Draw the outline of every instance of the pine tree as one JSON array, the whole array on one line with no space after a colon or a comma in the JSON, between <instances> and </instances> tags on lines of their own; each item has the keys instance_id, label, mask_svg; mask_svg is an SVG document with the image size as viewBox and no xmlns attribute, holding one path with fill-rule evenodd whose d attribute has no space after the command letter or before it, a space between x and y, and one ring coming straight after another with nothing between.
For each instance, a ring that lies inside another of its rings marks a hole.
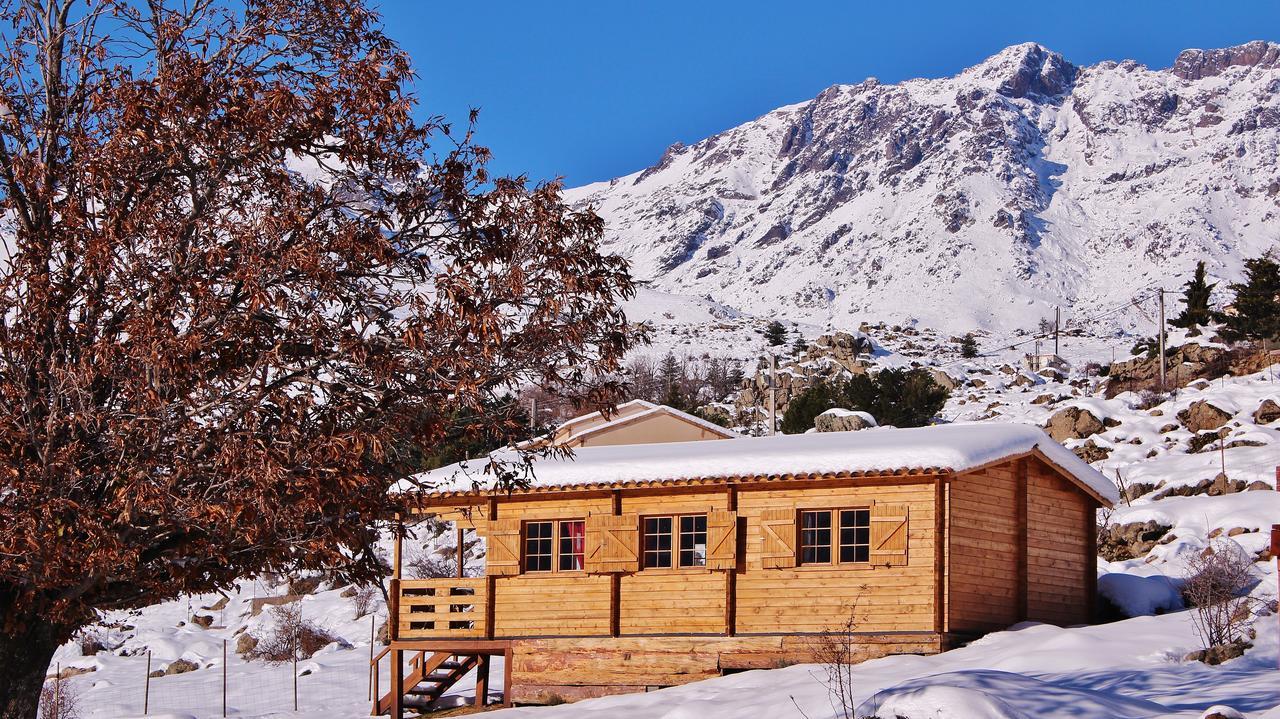
<instances>
[{"instance_id":1,"label":"pine tree","mask_svg":"<svg viewBox=\"0 0 1280 719\"><path fill-rule=\"evenodd\" d=\"M1172 326L1190 329L1191 327L1207 325L1213 318L1213 313L1209 306L1211 294L1217 284L1208 284L1206 281L1204 261L1197 263L1193 278L1186 283L1183 300L1185 307L1181 314L1171 320Z\"/></svg>"},{"instance_id":2,"label":"pine tree","mask_svg":"<svg viewBox=\"0 0 1280 719\"><path fill-rule=\"evenodd\" d=\"M1235 341L1242 340L1272 339L1280 335L1280 266L1269 253L1261 257L1245 260L1246 278L1244 283L1228 285L1234 294L1233 313L1218 315L1224 324L1223 335L1229 340Z\"/></svg>"},{"instance_id":3,"label":"pine tree","mask_svg":"<svg viewBox=\"0 0 1280 719\"><path fill-rule=\"evenodd\" d=\"M833 400L834 392L831 387L823 383L818 383L807 389L789 403L780 423L780 430L785 434L798 434L803 433L814 427L815 419L818 415L834 406Z\"/></svg>"},{"instance_id":4,"label":"pine tree","mask_svg":"<svg viewBox=\"0 0 1280 719\"><path fill-rule=\"evenodd\" d=\"M797 331L796 335L791 348L793 354L798 356L804 353L807 349L808 345L803 336Z\"/></svg>"},{"instance_id":5,"label":"pine tree","mask_svg":"<svg viewBox=\"0 0 1280 719\"><path fill-rule=\"evenodd\" d=\"M968 359L976 358L979 354L975 336L971 333L965 334L960 343L960 349L962 357Z\"/></svg>"},{"instance_id":6,"label":"pine tree","mask_svg":"<svg viewBox=\"0 0 1280 719\"><path fill-rule=\"evenodd\" d=\"M779 320L772 320L767 326L764 335L770 346L783 346L786 342L786 328Z\"/></svg>"},{"instance_id":7,"label":"pine tree","mask_svg":"<svg viewBox=\"0 0 1280 719\"><path fill-rule=\"evenodd\" d=\"M681 384L684 379L684 369L680 362L672 352L668 352L661 360L658 370L658 379L662 389L662 403L677 409L681 408L684 403Z\"/></svg>"}]
</instances>

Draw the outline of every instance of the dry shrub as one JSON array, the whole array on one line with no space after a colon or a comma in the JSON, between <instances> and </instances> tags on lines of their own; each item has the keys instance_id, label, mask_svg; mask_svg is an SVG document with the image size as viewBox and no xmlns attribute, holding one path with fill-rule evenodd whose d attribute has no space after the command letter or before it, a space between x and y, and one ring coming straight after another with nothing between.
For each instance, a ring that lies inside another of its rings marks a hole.
<instances>
[{"instance_id":1,"label":"dry shrub","mask_svg":"<svg viewBox=\"0 0 1280 719\"><path fill-rule=\"evenodd\" d=\"M446 555L435 554L425 551L418 551L408 555L404 563L405 572L409 578L422 579L455 577L457 572L456 558L452 554Z\"/></svg>"},{"instance_id":2,"label":"dry shrub","mask_svg":"<svg viewBox=\"0 0 1280 719\"><path fill-rule=\"evenodd\" d=\"M356 588L351 598L355 611L355 620L372 613L376 608L379 597L379 593L378 588L372 585L364 585Z\"/></svg>"},{"instance_id":3,"label":"dry shrub","mask_svg":"<svg viewBox=\"0 0 1280 719\"><path fill-rule=\"evenodd\" d=\"M853 675L854 665L865 658L857 634L857 621L853 604L848 608L848 616L840 626L817 637L813 644L814 659L822 667L834 716L840 719L855 719L856 702Z\"/></svg>"},{"instance_id":4,"label":"dry shrub","mask_svg":"<svg viewBox=\"0 0 1280 719\"><path fill-rule=\"evenodd\" d=\"M1152 409L1168 400L1169 394L1148 388L1139 391L1136 406L1137 409L1146 410Z\"/></svg>"},{"instance_id":5,"label":"dry shrub","mask_svg":"<svg viewBox=\"0 0 1280 719\"><path fill-rule=\"evenodd\" d=\"M79 695L78 690L67 677L55 677L47 680L41 691L38 712L39 719L80 719Z\"/></svg>"},{"instance_id":6,"label":"dry shrub","mask_svg":"<svg viewBox=\"0 0 1280 719\"><path fill-rule=\"evenodd\" d=\"M1257 583L1251 558L1235 542L1219 542L1188 562L1190 573L1182 589L1183 600L1191 609L1193 623L1205 649L1226 645L1245 640L1252 621L1252 609L1255 599L1248 592Z\"/></svg>"},{"instance_id":7,"label":"dry shrub","mask_svg":"<svg viewBox=\"0 0 1280 719\"><path fill-rule=\"evenodd\" d=\"M298 659L307 659L326 646L340 640L312 621L303 618L301 606L295 603L275 607L271 609L272 623L271 630L261 638L248 654L248 658L261 660L271 663L286 663Z\"/></svg>"},{"instance_id":8,"label":"dry shrub","mask_svg":"<svg viewBox=\"0 0 1280 719\"><path fill-rule=\"evenodd\" d=\"M86 630L79 635L78 640L82 656L93 656L102 651L104 651L108 648L105 640L101 634L95 631L90 631Z\"/></svg>"}]
</instances>

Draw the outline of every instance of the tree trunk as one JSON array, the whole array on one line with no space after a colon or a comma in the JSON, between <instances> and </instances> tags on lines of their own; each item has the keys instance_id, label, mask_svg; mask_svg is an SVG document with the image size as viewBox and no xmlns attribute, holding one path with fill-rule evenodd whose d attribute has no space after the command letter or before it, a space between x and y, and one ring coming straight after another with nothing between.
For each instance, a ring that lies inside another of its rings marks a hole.
<instances>
[{"instance_id":1,"label":"tree trunk","mask_svg":"<svg viewBox=\"0 0 1280 719\"><path fill-rule=\"evenodd\" d=\"M17 625L13 632L0 632L0 719L36 719L42 689L54 652L74 631L32 617L25 620L15 619L13 624Z\"/></svg>"}]
</instances>

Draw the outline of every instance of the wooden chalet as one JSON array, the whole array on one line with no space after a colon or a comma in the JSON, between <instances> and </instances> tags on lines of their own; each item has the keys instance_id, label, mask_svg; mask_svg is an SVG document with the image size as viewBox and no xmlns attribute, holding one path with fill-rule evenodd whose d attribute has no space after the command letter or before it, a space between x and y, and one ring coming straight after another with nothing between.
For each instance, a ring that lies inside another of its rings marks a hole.
<instances>
[{"instance_id":1,"label":"wooden chalet","mask_svg":"<svg viewBox=\"0 0 1280 719\"><path fill-rule=\"evenodd\" d=\"M401 579L397 548L389 655L392 677L400 681L373 709L399 717L406 702L437 697L452 676L479 667L478 697L486 697L489 655L505 656L504 702L545 703L674 685L742 670L812 661L815 636L839 630L851 616L863 658L903 653L934 653L1025 619L1067 625L1091 620L1096 579L1095 509L1117 501L1114 485L1034 426L974 424L689 442L580 448L572 458L536 460L531 487L507 494L476 489L454 465L419 477L435 488L416 497L421 516L433 515L487 540L487 558L482 576L450 579Z\"/></svg>"},{"instance_id":2,"label":"wooden chalet","mask_svg":"<svg viewBox=\"0 0 1280 719\"><path fill-rule=\"evenodd\" d=\"M637 399L621 404L608 414L597 411L565 421L540 442L573 448L618 445L649 444L738 438L737 433L693 415L671 407Z\"/></svg>"}]
</instances>

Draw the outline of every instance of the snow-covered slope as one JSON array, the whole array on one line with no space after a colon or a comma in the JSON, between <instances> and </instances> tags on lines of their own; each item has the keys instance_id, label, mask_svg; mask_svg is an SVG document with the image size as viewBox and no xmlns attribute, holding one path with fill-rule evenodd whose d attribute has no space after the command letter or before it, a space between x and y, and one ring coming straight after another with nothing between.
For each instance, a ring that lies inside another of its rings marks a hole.
<instances>
[{"instance_id":1,"label":"snow-covered slope","mask_svg":"<svg viewBox=\"0 0 1280 719\"><path fill-rule=\"evenodd\" d=\"M687 147L674 144L653 168L568 191L572 201L595 207L608 222L607 247L631 259L635 273L659 290L694 295L759 316L776 316L821 325L856 326L859 319L901 321L913 318L944 331L1029 327L1062 304L1077 319L1124 304L1139 291L1159 284L1172 289L1197 259L1206 259L1213 277L1237 278L1243 260L1276 244L1280 199L1280 45L1258 42L1223 50L1187 50L1168 69L1154 70L1130 61L1079 67L1035 43L1013 46L951 78L832 86L811 101L786 107ZM1124 327L1138 317L1120 312L1106 320Z\"/></svg>"}]
</instances>

